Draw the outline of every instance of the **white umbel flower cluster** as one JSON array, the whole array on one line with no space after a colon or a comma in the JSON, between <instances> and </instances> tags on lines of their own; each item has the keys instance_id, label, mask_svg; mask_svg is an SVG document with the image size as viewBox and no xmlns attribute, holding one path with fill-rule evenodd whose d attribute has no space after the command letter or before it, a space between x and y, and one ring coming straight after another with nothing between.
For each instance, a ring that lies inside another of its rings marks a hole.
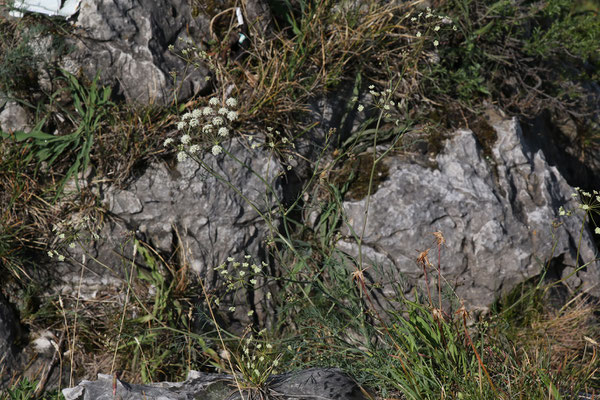
<instances>
[{"instance_id":1,"label":"white umbel flower cluster","mask_svg":"<svg viewBox=\"0 0 600 400\"><path fill-rule=\"evenodd\" d=\"M163 142L164 147L168 147L175 146L178 151L176 156L178 161L182 162L199 153L203 148L211 152L214 156L218 156L224 151L220 141L228 137L231 131L231 122L238 120L238 113L235 109L238 104L237 100L231 97L226 99L224 103L216 97L213 97L208 100L208 105L189 111L183 114L177 124L177 130L183 132L178 141L173 138L168 138Z\"/></svg>"}]
</instances>

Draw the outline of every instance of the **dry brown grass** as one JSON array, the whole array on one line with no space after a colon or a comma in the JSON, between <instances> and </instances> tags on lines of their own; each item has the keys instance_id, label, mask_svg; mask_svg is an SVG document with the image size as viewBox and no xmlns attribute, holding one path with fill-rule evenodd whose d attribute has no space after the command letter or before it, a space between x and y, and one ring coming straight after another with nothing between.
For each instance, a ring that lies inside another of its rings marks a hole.
<instances>
[{"instance_id":1,"label":"dry brown grass","mask_svg":"<svg viewBox=\"0 0 600 400\"><path fill-rule=\"evenodd\" d=\"M597 352L600 344L596 341L600 340L600 323L597 318L598 304L592 303L590 299L581 294L571 300L559 310L554 312L549 311L543 314L528 327L519 332L517 336L518 340L525 348L536 349L536 351L545 351L549 358L549 363L553 371L559 372L565 369L584 371L588 370L591 377L600 365Z\"/></svg>"},{"instance_id":2,"label":"dry brown grass","mask_svg":"<svg viewBox=\"0 0 600 400\"><path fill-rule=\"evenodd\" d=\"M423 1L416 1L399 5L387 4L382 5L375 1L361 2L358 9L343 10L331 0L322 0L306 7L305 15L298 19L299 34L294 34L292 26L272 31L265 36L255 28L251 28L252 45L240 61L233 62L216 58L218 72L216 86L223 97L233 84L233 94L241 101L240 120L246 129L262 132L268 126L277 128L291 137L306 127L303 112L307 110L310 101L341 83L353 82L357 73L362 73L370 82L387 87L390 79L389 70L401 69L398 73L404 81L404 85L398 89L406 95L415 90L416 78L403 76L408 72L413 75L419 57L423 56L419 49L413 52L409 42L413 36L405 23L407 13ZM406 62L409 57L416 57L409 71L405 70ZM219 46L211 53L219 53ZM234 30L230 25L228 32Z\"/></svg>"}]
</instances>

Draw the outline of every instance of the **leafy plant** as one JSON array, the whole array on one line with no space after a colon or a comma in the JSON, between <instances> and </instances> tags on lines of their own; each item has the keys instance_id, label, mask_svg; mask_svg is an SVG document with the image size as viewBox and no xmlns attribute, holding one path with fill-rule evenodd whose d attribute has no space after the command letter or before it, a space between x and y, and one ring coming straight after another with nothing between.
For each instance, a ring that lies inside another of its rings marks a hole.
<instances>
[{"instance_id":1,"label":"leafy plant","mask_svg":"<svg viewBox=\"0 0 600 400\"><path fill-rule=\"evenodd\" d=\"M45 163L47 167L51 166L61 157L66 157L74 153L74 158L57 188L55 199L61 194L66 182L73 176L78 183L78 174L86 170L90 161L90 155L94 141L94 136L103 124L104 118L113 104L110 100L111 91L109 87L98 88L98 74L89 87L82 86L75 76L63 70L64 76L68 85L68 92L72 97L74 109L73 113L63 108L75 126L75 130L69 134L61 135L54 135L43 132L47 117L45 117L29 132L17 131L13 136L3 132L1 134L4 139L13 137L18 142L25 142L24 146L30 149L29 158L34 156L39 164Z\"/></svg>"},{"instance_id":2,"label":"leafy plant","mask_svg":"<svg viewBox=\"0 0 600 400\"><path fill-rule=\"evenodd\" d=\"M586 62L591 61L596 63L600 61L600 18L598 18L598 10L588 9L578 6L577 2L562 0L548 0L541 8L532 5L534 24L532 35L525 43L524 48L528 54L540 56L544 58L567 56L576 57Z\"/></svg>"},{"instance_id":3,"label":"leafy plant","mask_svg":"<svg viewBox=\"0 0 600 400\"><path fill-rule=\"evenodd\" d=\"M49 392L41 396L36 395L36 389L37 383L36 381L32 381L26 378L23 378L16 384L11 387L7 388L5 393L0 393L0 400L29 400L33 398L37 398L41 400L58 400L65 399L63 395L55 391Z\"/></svg>"},{"instance_id":4,"label":"leafy plant","mask_svg":"<svg viewBox=\"0 0 600 400\"><path fill-rule=\"evenodd\" d=\"M0 28L1 33L0 38L0 87L6 92L5 95L32 87L37 78L37 74L35 71L35 65L40 61L38 56L36 56L30 44L35 32L39 31L39 27L32 26L30 30L26 31L15 29L14 23L10 23L7 21L0 21Z\"/></svg>"}]
</instances>

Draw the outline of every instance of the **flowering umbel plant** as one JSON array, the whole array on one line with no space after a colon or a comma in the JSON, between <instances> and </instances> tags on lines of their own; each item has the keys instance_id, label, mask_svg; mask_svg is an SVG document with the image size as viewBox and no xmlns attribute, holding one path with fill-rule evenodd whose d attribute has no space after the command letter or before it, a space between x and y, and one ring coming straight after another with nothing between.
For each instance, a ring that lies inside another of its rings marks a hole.
<instances>
[{"instance_id":1,"label":"flowering umbel plant","mask_svg":"<svg viewBox=\"0 0 600 400\"><path fill-rule=\"evenodd\" d=\"M598 217L600 216L600 191L595 190L589 191L585 191L576 186L574 193L572 193L572 197L578 200L578 208L584 212L584 221L590 221L594 228L594 232L596 235L600 235L600 221ZM559 209L559 216L569 216L573 214L573 210L566 210L562 205Z\"/></svg>"},{"instance_id":2,"label":"flowering umbel plant","mask_svg":"<svg viewBox=\"0 0 600 400\"><path fill-rule=\"evenodd\" d=\"M229 137L231 130L231 124L238 119L238 114L235 109L237 106L237 100L231 97L226 99L224 104L214 96L208 102L206 106L189 111L182 115L180 120L177 124L177 130L183 133L178 142L173 138L169 138L164 141L164 147L177 146L178 149L177 158L180 162L184 161L190 156L200 152L201 146L198 142L208 144L212 154L216 156L222 153L223 149L221 145L221 141Z\"/></svg>"}]
</instances>

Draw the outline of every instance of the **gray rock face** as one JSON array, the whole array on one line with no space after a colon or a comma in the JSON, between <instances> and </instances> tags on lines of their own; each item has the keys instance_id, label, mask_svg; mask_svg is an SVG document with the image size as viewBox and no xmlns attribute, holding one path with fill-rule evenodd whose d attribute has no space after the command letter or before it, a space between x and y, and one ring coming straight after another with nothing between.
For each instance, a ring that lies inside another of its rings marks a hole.
<instances>
[{"instance_id":1,"label":"gray rock face","mask_svg":"<svg viewBox=\"0 0 600 400\"><path fill-rule=\"evenodd\" d=\"M278 163L260 150L249 150L235 140L227 150L244 164L250 166L259 176L255 175L247 168L226 155L216 156L207 153L201 161L230 184L220 181L191 159L168 168L164 163L153 165L125 190L110 191L107 198L110 211L144 234L158 250L169 252L175 249L176 229L182 245L188 252L187 259L194 272L208 277L209 282L214 279L212 267L217 266L227 258L248 254L259 254L259 242L265 239L266 227L259 213L269 213L276 205L275 200L281 197L281 188L276 179L281 170ZM268 189L262 179L274 187L274 191L265 199L265 193ZM232 188L239 188L239 194Z\"/></svg>"},{"instance_id":2,"label":"gray rock face","mask_svg":"<svg viewBox=\"0 0 600 400\"><path fill-rule=\"evenodd\" d=\"M486 309L499 295L512 289L516 284L539 274L547 260L562 261L553 264L559 278L571 274L575 265L581 220L579 216L559 217L558 208L575 209L576 204L571 195L574 191L555 168L547 164L541 151L533 151L525 144L517 120L500 120L493 125L498 137L487 160L472 131L464 130L455 133L435 159L436 167L424 166L399 158L388 158L383 161L389 169L389 177L371 197L362 250L366 265L375 264L379 273L375 281L406 279L410 285L424 285L424 271L416 262L419 252L432 247L429 257L433 264L437 264L437 251L432 233L440 230L446 239L441 258L441 270L444 278L471 307ZM580 257L584 263L591 263L566 280L571 288L582 288L597 296L600 291L600 273L591 236L587 229L583 232ZM365 217L366 199L344 202L344 209L354 230L360 235ZM356 244L349 240L341 240L338 247L353 255L359 254ZM391 284L384 286L383 295L391 295L393 291ZM432 270L428 273L431 283L435 284L436 272Z\"/></svg>"},{"instance_id":3,"label":"gray rock face","mask_svg":"<svg viewBox=\"0 0 600 400\"><path fill-rule=\"evenodd\" d=\"M85 297L94 296L99 292L122 286L122 269L127 268L133 253L133 233L163 254L176 254L179 258L174 261L178 268L189 267L188 271L201 277L209 290L224 286L224 277L215 269L230 257L239 262L248 261L243 256L252 255L251 263L260 264L267 261L264 242L269 236L269 227L258 212L267 217L282 197L282 190L278 175L282 169L266 152L259 149L250 150L237 141L232 141L226 150L240 162L250 167L255 173L225 154L214 157L211 153L200 156L204 165L229 182L231 186L212 175L192 159L169 166L164 162L151 165L125 189L109 188L105 196L105 204L115 220L108 223L85 251L79 248L69 249L73 259L86 263L86 270L81 277L81 265L61 264L62 277L69 287L62 288ZM263 288L252 292L251 301L244 290L237 290L235 294L217 293L230 297L220 302L226 311L231 305L236 307L235 313L227 312L233 321L249 322L248 311L252 309L261 322L269 310L262 276L257 276L257 286ZM266 183L272 188L270 193ZM231 187L239 188L239 193ZM244 277L249 279L249 272Z\"/></svg>"},{"instance_id":4,"label":"gray rock face","mask_svg":"<svg viewBox=\"0 0 600 400\"><path fill-rule=\"evenodd\" d=\"M76 39L70 43L75 49L63 63L70 72L77 73L80 68L92 79L98 71L103 83L113 85L118 88L117 92L131 102L144 103L166 104L173 99L173 80L169 73L175 71L179 79L185 80L178 95L184 98L207 88L206 78L208 71L205 67L184 75L185 64L167 49L171 45L181 48L180 38L189 42L186 29L200 35L201 29L205 29L192 18L190 8L186 1L120 0L115 1L101 0L97 1L82 0L76 23Z\"/></svg>"},{"instance_id":5,"label":"gray rock face","mask_svg":"<svg viewBox=\"0 0 600 400\"><path fill-rule=\"evenodd\" d=\"M74 51L61 62L64 68L76 75L81 68L91 80L99 71L102 83L118 88L115 92L125 97L128 102L147 104L168 104L176 97L181 100L208 89L210 83L206 79L210 74L208 68L201 66L189 66L167 48L172 45L176 53L192 45L201 48L201 44L213 39L227 42L228 38L211 36L209 26L214 15L206 15L191 8L189 2L182 0L82 0L73 39L68 41ZM270 20L267 6L260 0L251 0L244 9L244 21L246 25L252 23L257 32L265 30ZM177 83L173 78L172 73L177 77Z\"/></svg>"},{"instance_id":6,"label":"gray rock face","mask_svg":"<svg viewBox=\"0 0 600 400\"><path fill-rule=\"evenodd\" d=\"M166 382L148 385L137 385L129 384L117 380L115 389L113 389L113 378L109 375L99 375L97 381L83 381L76 387L62 390L66 400L113 400L115 395L124 400L150 399L173 400L195 399L228 400L242 399L231 375L217 374L204 374L192 371L185 382L175 383ZM265 388L260 388L261 392L268 394L270 398L285 400L317 399L328 400L359 400L366 399L357 384L348 376L338 369L312 369L274 376L270 377ZM242 390L243 398L250 398L252 391L258 396L258 390Z\"/></svg>"}]
</instances>

